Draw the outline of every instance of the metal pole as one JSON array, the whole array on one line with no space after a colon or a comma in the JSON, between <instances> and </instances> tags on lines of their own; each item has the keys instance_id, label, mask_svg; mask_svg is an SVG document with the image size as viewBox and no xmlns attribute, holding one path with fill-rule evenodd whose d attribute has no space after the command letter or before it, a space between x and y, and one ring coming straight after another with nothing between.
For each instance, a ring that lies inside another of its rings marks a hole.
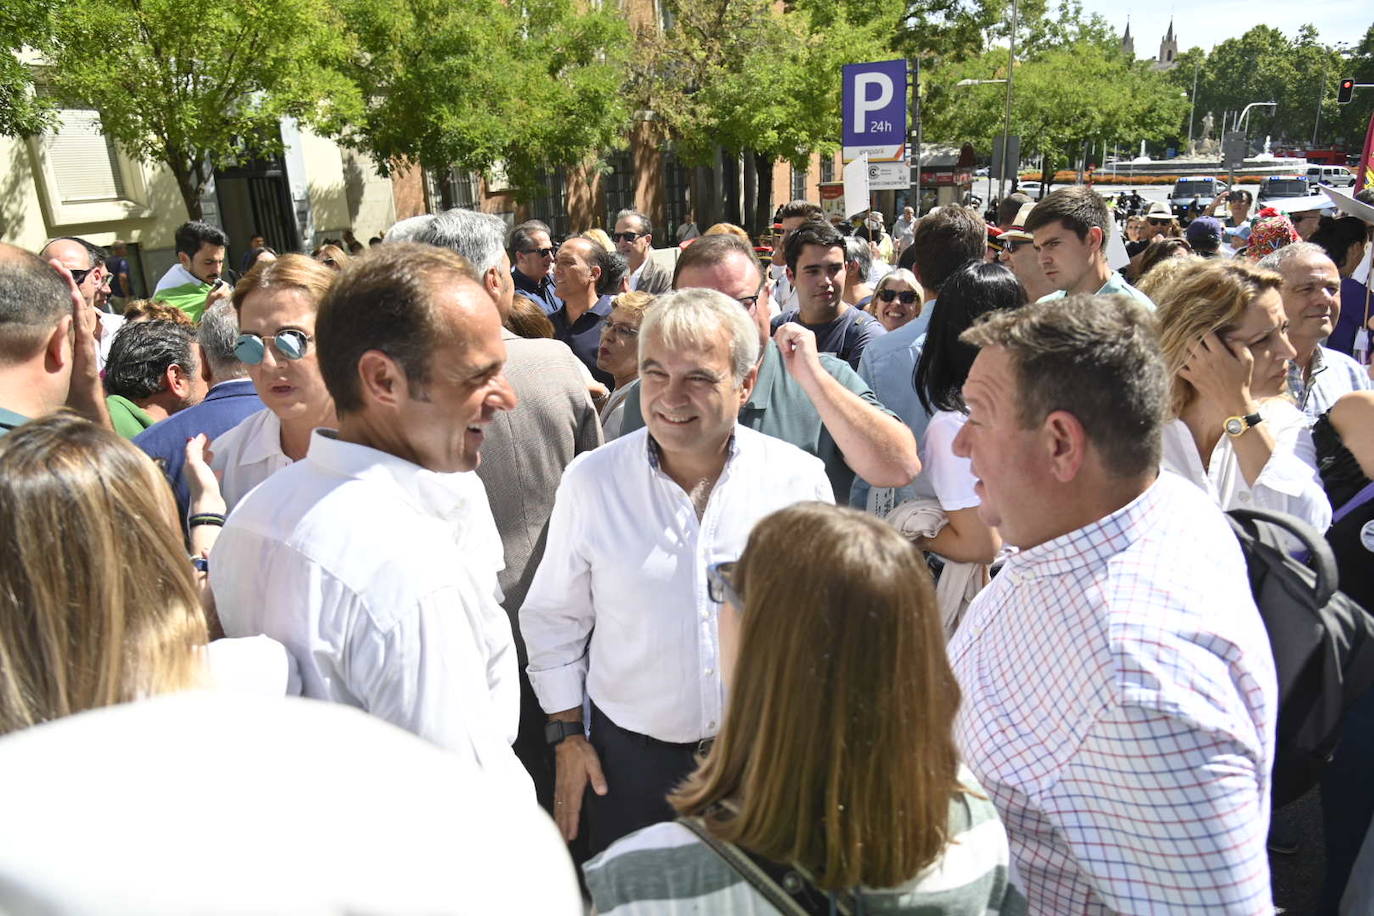
<instances>
[{"instance_id":1,"label":"metal pole","mask_svg":"<svg viewBox=\"0 0 1374 916\"><path fill-rule=\"evenodd\" d=\"M1313 148L1317 148L1318 134L1320 120L1322 103L1324 99L1324 93L1326 85L1326 77L1324 71L1321 78L1318 82L1319 90L1313 134L1311 144Z\"/></svg>"},{"instance_id":2,"label":"metal pole","mask_svg":"<svg viewBox=\"0 0 1374 916\"><path fill-rule=\"evenodd\" d=\"M1195 73L1193 82L1188 135L1188 147L1189 155L1192 155L1193 143L1193 129L1196 104L1196 94L1198 74L1200 67L1200 58L1195 64Z\"/></svg>"},{"instance_id":3,"label":"metal pole","mask_svg":"<svg viewBox=\"0 0 1374 916\"><path fill-rule=\"evenodd\" d=\"M1013 70L1014 66L1016 39L1016 33L1018 26L1018 7L1017 0L1012 1L1012 22L1009 40L1009 52L1006 85L1006 97L1001 162L1002 166L999 177L999 199L1005 199L1005 186L1007 173L1012 104Z\"/></svg>"},{"instance_id":4,"label":"metal pole","mask_svg":"<svg viewBox=\"0 0 1374 916\"><path fill-rule=\"evenodd\" d=\"M921 115L921 105L919 79L920 75L920 58L918 54L915 61L912 95L912 105L915 123L915 140L913 157L915 176L915 215L920 218L922 197L921 182L922 175L921 156L922 132Z\"/></svg>"}]
</instances>

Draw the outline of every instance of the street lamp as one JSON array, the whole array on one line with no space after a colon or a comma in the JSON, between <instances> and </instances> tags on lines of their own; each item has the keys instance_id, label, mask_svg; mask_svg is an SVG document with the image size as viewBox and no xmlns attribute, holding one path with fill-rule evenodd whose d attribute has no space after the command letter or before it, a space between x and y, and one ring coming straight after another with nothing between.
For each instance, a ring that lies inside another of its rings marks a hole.
<instances>
[{"instance_id":1,"label":"street lamp","mask_svg":"<svg viewBox=\"0 0 1374 916\"><path fill-rule=\"evenodd\" d=\"M1263 106L1275 107L1277 103L1272 101L1267 102L1253 102L1245 106L1238 120L1236 130L1245 131L1246 127L1246 120L1252 107Z\"/></svg>"},{"instance_id":2,"label":"street lamp","mask_svg":"<svg viewBox=\"0 0 1374 916\"><path fill-rule=\"evenodd\" d=\"M999 174L998 195L999 199L1005 197L1007 162L1009 149L1012 102L1012 80L1014 67L1016 34L1019 21L1019 10L1017 0L1012 0L1012 20L1009 35L1009 53L1007 69L1008 75L1006 79L977 80L971 79L960 80L955 85L961 87L1005 83L1007 87L1006 96L1001 157L1002 168Z\"/></svg>"}]
</instances>

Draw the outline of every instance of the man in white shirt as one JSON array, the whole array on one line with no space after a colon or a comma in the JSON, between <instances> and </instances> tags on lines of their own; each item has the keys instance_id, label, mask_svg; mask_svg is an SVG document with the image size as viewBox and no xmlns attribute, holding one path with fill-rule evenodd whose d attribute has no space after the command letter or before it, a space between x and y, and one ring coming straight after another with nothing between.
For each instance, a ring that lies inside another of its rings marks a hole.
<instances>
[{"instance_id":1,"label":"man in white shirt","mask_svg":"<svg viewBox=\"0 0 1374 916\"><path fill-rule=\"evenodd\" d=\"M1264 913L1272 911L1266 841L1278 695L1273 660L1264 625L1253 602L1240 547L1218 508L1197 487L1159 469L1168 384L1152 317L1144 307L1119 297L1072 296L999 314L962 335L980 350L962 392L970 413L952 448L970 460L983 519L1019 550L975 600L947 649L964 697L955 732L966 761L999 809L1032 913Z\"/></svg>"},{"instance_id":2,"label":"man in white shirt","mask_svg":"<svg viewBox=\"0 0 1374 916\"><path fill-rule=\"evenodd\" d=\"M403 243L375 248L349 265L320 306L315 330L320 369L339 416L339 430L315 430L307 457L267 479L238 505L217 543L211 563L211 584L226 634L266 634L285 644L299 662L305 695L355 705L455 752L532 796L530 780L511 749L518 718L518 685L512 629L496 595L500 544L482 486L471 471L477 466L485 426L516 400L503 375L505 355L498 312L467 261L453 253L425 245Z\"/></svg>"},{"instance_id":3,"label":"man in white shirt","mask_svg":"<svg viewBox=\"0 0 1374 916\"><path fill-rule=\"evenodd\" d=\"M1340 310L1341 277L1337 266L1320 246L1307 242L1298 242L1284 247L1260 260L1259 267L1277 272L1282 278L1280 289L1284 312L1288 322L1287 336L1296 353L1289 365L1288 386L1298 408L1312 420L1327 412L1341 396L1356 390L1368 390L1372 383L1363 366L1345 354L1321 345L1331 334Z\"/></svg>"},{"instance_id":4,"label":"man in white shirt","mask_svg":"<svg viewBox=\"0 0 1374 916\"><path fill-rule=\"evenodd\" d=\"M712 290L687 290L663 296L646 315L638 337L642 398L647 427L572 461L556 496L544 555L520 614L532 685L549 718L548 739L556 748L555 819L569 841L578 835L585 790L590 782L589 843L593 855L633 830L673 816L663 797L695 764L694 753L719 730L724 705L715 604L708 597L706 567L738 557L756 520L799 500L833 501L823 462L796 447L736 423L756 379L759 342L754 320L735 300ZM591 702L590 740L584 736L583 697Z\"/></svg>"}]
</instances>

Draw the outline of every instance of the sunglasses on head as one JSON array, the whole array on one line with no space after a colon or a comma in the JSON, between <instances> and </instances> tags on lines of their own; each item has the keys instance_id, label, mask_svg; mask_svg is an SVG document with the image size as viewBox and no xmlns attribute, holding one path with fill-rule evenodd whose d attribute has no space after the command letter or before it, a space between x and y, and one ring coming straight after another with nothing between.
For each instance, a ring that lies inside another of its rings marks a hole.
<instances>
[{"instance_id":1,"label":"sunglasses on head","mask_svg":"<svg viewBox=\"0 0 1374 916\"><path fill-rule=\"evenodd\" d=\"M609 235L613 241L631 243L644 236L648 233L630 232L614 232Z\"/></svg>"},{"instance_id":2,"label":"sunglasses on head","mask_svg":"<svg viewBox=\"0 0 1374 916\"><path fill-rule=\"evenodd\" d=\"M881 301L889 303L899 299L902 304L909 305L915 303L917 297L914 291L899 291L891 289L883 289L876 294Z\"/></svg>"},{"instance_id":3,"label":"sunglasses on head","mask_svg":"<svg viewBox=\"0 0 1374 916\"><path fill-rule=\"evenodd\" d=\"M236 340L234 351L241 362L248 365L259 365L265 357L267 341L271 341L276 350L283 358L293 361L301 359L306 355L309 343L313 338L300 329L281 329L274 335L262 336L251 333L241 333Z\"/></svg>"}]
</instances>

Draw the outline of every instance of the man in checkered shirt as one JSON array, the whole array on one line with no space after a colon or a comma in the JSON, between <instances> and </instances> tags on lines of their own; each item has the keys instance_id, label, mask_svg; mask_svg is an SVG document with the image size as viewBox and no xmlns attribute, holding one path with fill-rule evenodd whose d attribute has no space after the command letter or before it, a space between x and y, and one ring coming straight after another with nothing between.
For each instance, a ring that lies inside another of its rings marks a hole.
<instances>
[{"instance_id":1,"label":"man in checkered shirt","mask_svg":"<svg viewBox=\"0 0 1374 916\"><path fill-rule=\"evenodd\" d=\"M1073 296L1003 313L965 333L964 339L981 348L963 390L970 419L953 444L956 454L970 457L984 519L1020 550L975 601L948 648L965 700L955 729L966 760L1000 811L1032 913L1272 913L1266 843L1277 690L1269 642L1248 588L1242 553L1222 514L1198 488L1159 469L1168 384L1150 313L1124 296Z\"/></svg>"}]
</instances>

